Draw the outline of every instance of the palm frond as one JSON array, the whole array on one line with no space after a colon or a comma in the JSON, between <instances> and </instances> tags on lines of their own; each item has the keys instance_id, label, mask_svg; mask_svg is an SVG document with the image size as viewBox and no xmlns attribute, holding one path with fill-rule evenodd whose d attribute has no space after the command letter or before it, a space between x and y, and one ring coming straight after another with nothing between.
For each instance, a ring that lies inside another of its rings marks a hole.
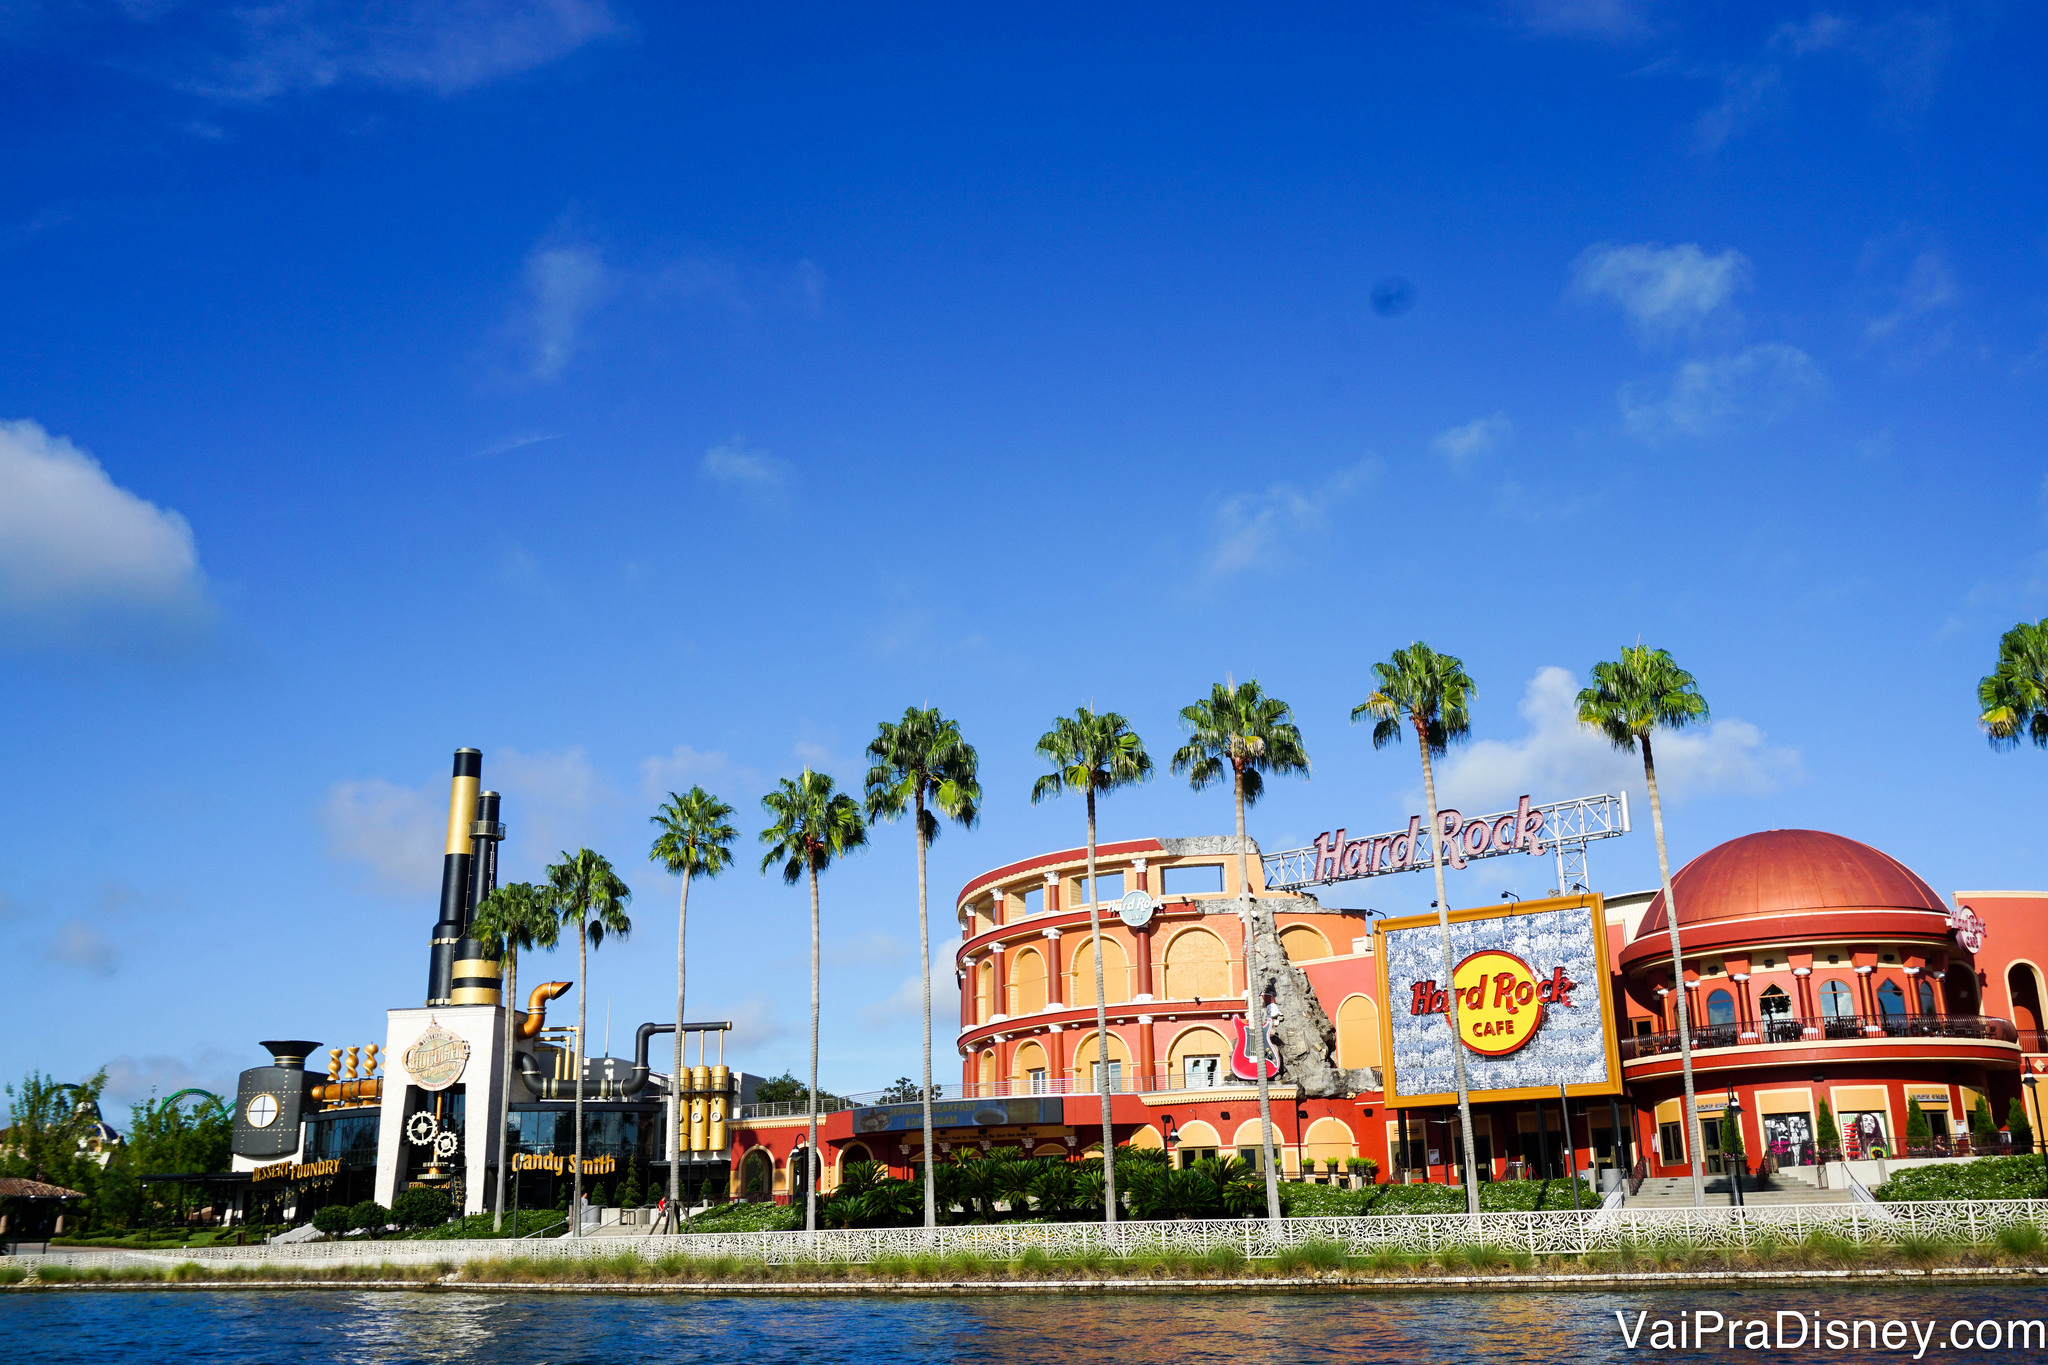
<instances>
[{"instance_id":1,"label":"palm frond","mask_svg":"<svg viewBox=\"0 0 2048 1365\"><path fill-rule=\"evenodd\" d=\"M1618 659L1596 663L1591 670L1592 685L1580 691L1577 698L1578 722L1601 734L1618 749L1633 752L1642 738L1661 728L1677 729L1708 720L1710 712L1692 674L1678 667L1668 651L1641 645L1624 646Z\"/></svg>"},{"instance_id":2,"label":"palm frond","mask_svg":"<svg viewBox=\"0 0 2048 1365\"><path fill-rule=\"evenodd\" d=\"M730 821L734 809L696 785L685 794L669 793L669 799L650 820L662 830L650 848L649 858L673 875L715 877L728 868L733 860L732 843L739 835Z\"/></svg>"},{"instance_id":3,"label":"palm frond","mask_svg":"<svg viewBox=\"0 0 2048 1365\"><path fill-rule=\"evenodd\" d=\"M1103 793L1151 779L1155 765L1125 716L1082 706L1070 717L1059 717L1037 743L1033 751L1053 768L1035 780L1032 790L1033 804L1068 791Z\"/></svg>"},{"instance_id":4,"label":"palm frond","mask_svg":"<svg viewBox=\"0 0 2048 1365\"><path fill-rule=\"evenodd\" d=\"M1450 742L1468 737L1470 726L1470 700L1477 690L1459 658L1438 652L1419 640L1406 648L1396 649L1388 660L1372 665L1378 685L1368 698L1352 709L1352 720L1372 717L1376 722L1371 736L1376 749L1403 739L1402 723L1404 719L1433 754L1444 753Z\"/></svg>"},{"instance_id":5,"label":"palm frond","mask_svg":"<svg viewBox=\"0 0 2048 1365\"><path fill-rule=\"evenodd\" d=\"M915 808L925 810L918 830L928 845L943 828L933 811L969 829L979 821L978 753L963 739L957 723L934 708L909 707L900 722L881 722L866 751L872 763L864 783L864 805L868 820L892 820Z\"/></svg>"},{"instance_id":6,"label":"palm frond","mask_svg":"<svg viewBox=\"0 0 2048 1365\"><path fill-rule=\"evenodd\" d=\"M859 805L850 795L836 791L832 777L806 769L799 778L781 778L777 789L763 796L761 804L774 821L759 834L760 841L769 847L760 864L764 874L780 862L784 882L794 885L810 868L821 871L842 856L867 844L867 826Z\"/></svg>"},{"instance_id":7,"label":"palm frond","mask_svg":"<svg viewBox=\"0 0 2048 1365\"><path fill-rule=\"evenodd\" d=\"M2048 617L2036 623L2019 622L2001 637L1998 661L1993 672L1981 679L1978 687L1979 721L1994 749L2009 749L2028 739L2039 747L2048 748Z\"/></svg>"}]
</instances>

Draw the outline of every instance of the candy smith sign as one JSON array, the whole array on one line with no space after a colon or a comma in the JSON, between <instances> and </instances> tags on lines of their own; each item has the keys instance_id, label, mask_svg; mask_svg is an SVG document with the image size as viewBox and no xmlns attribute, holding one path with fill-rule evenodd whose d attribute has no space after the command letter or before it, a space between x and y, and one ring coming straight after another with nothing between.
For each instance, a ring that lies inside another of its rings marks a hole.
<instances>
[{"instance_id":1,"label":"candy smith sign","mask_svg":"<svg viewBox=\"0 0 2048 1365\"><path fill-rule=\"evenodd\" d=\"M1387 1024L1382 1036L1386 1104L1395 1107L1452 1104L1456 1096L1455 1047L1463 1050L1468 1087L1475 1099L1504 1100L1555 1095L1561 1081L1570 1095L1609 1095L1621 1090L1603 904L1596 894L1454 911L1450 916L1453 971L1445 984L1441 928L1434 914L1384 921L1374 931L1380 1002ZM1458 1037L1451 1036L1449 1016L1454 992L1458 1011Z\"/></svg>"}]
</instances>

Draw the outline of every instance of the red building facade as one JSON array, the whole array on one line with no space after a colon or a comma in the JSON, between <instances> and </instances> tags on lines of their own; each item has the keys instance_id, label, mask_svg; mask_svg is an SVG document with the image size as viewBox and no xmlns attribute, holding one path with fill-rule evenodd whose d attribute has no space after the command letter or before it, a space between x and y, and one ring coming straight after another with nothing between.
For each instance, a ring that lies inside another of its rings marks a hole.
<instances>
[{"instance_id":1,"label":"red building facade","mask_svg":"<svg viewBox=\"0 0 2048 1365\"><path fill-rule=\"evenodd\" d=\"M1626 1093L1615 1102L1474 1105L1483 1177L1643 1164L1652 1175L1687 1171L1692 1139L1717 1169L1719 1117L1734 1098L1748 1155L1813 1161L1828 1119L1851 1154L1896 1153L1914 1100L1951 1151L1980 1097L2002 1121L2024 1067L2048 1068L2042 963L2048 962L2048 892L1961 892L1950 905L1900 862L1854 840L1815 831L1773 831L1737 838L1694 859L1673 878L1683 952L1674 974L1662 893L1610 897L1606 917ZM1329 1178L1333 1163L1364 1156L1386 1177L1458 1179L1454 1111L1388 1111L1381 1091L1377 968L1367 921L1264 886L1256 853L1242 882L1229 838L1135 840L1098 846L1098 887L1089 895L1083 850L1062 850L996 868L970 881L957 896L958 1081L942 1082L942 1160L1009 1145L1036 1155L1081 1156L1100 1148L1099 1087L1110 1089L1116 1142L1165 1150L1177 1166L1219 1153L1255 1157L1260 1147L1256 1094L1243 1044L1245 958L1239 896L1272 898L1286 958L1303 972L1330 1025L1330 1058L1352 1081L1341 1096L1303 1097L1283 1073L1271 1086L1276 1157L1285 1178ZM849 1161L875 1161L904 1176L922 1165L922 1138L913 1111L876 1103L845 1108L820 1120L824 1188ZM734 1130L734 1196L787 1197L803 1116L742 1112ZM1683 1124L1673 991L1689 999L1703 1132L1689 1139ZM1096 1036L1092 918L1101 916L1108 1037ZM1126 924L1115 904L1130 891L1146 892L1150 911ZM1557 1138L1566 1120L1572 1135L1569 1154Z\"/></svg>"}]
</instances>

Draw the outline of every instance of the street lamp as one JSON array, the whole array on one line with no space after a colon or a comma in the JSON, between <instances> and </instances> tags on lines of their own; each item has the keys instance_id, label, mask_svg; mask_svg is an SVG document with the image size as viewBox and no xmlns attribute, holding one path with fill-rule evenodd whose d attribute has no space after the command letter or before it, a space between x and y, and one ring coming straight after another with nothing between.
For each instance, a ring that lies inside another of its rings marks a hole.
<instances>
[{"instance_id":1,"label":"street lamp","mask_svg":"<svg viewBox=\"0 0 2048 1365\"><path fill-rule=\"evenodd\" d=\"M1731 1087L1727 1091L1726 1113L1732 1126L1731 1130L1736 1151L1724 1153L1724 1161L1733 1161L1729 1167L1734 1206L1740 1207L1744 1204L1740 1180L1747 1163L1741 1152L1742 1142L1740 1123L1741 1108L1738 1097Z\"/></svg>"}]
</instances>

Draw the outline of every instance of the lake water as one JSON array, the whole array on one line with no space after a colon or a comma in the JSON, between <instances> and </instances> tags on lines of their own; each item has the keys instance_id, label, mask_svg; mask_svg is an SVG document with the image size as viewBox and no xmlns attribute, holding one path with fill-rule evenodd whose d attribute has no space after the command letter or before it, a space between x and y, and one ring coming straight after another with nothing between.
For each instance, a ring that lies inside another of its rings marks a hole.
<instances>
[{"instance_id":1,"label":"lake water","mask_svg":"<svg viewBox=\"0 0 2048 1365\"><path fill-rule=\"evenodd\" d=\"M1709 1349L1651 1349L1657 1319L1689 1325L1702 1310L1747 1320L1795 1313L1823 1321L1933 1323L1926 1360L2042 1361L2048 1354L2036 1348L1956 1349L1947 1337L1955 1320L2004 1322L2048 1316L2048 1294L2015 1289L1710 1289L1632 1294L1164 1294L785 1299L325 1291L0 1293L0 1361L239 1365L244 1362L369 1365L458 1362L498 1365L665 1362L892 1362L1016 1362L1020 1365L1257 1365L1264 1362L1482 1362L1486 1365L1621 1360L1811 1359L1838 1362L1914 1359L1913 1337L1901 1350L1857 1349L1794 1348L1728 1351L1724 1331ZM1647 1315L1637 1350L1628 1350L1613 1315Z\"/></svg>"}]
</instances>

